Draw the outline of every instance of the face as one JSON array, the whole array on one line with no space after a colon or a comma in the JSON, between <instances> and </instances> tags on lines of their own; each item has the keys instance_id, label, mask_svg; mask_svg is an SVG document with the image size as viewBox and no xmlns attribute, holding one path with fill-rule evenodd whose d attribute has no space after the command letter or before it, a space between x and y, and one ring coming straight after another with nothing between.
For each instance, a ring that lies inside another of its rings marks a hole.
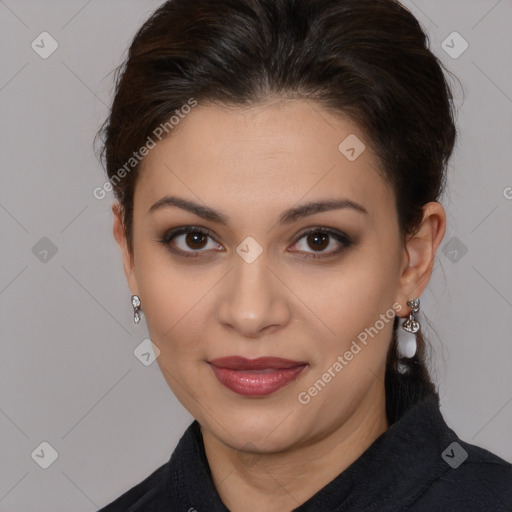
<instances>
[{"instance_id":1,"label":"face","mask_svg":"<svg viewBox=\"0 0 512 512\"><path fill-rule=\"evenodd\" d=\"M400 279L406 257L399 236L394 193L378 172L378 162L364 134L355 124L302 100L291 100L244 109L197 105L167 140L160 141L146 156L135 188L133 225L134 263L124 263L131 291L139 295L152 342L161 350L157 362L174 394L203 427L228 446L239 449L250 443L264 451L283 450L321 437L349 420L373 394L382 397L386 354L392 337L393 305L405 305ZM216 370L210 361L228 356L285 358L295 368L252 371ZM306 204L339 201L338 207L303 209ZM350 135L355 151L340 151L339 146ZM193 212L179 205L179 201L197 204L202 209ZM360 146L354 146L355 136L367 147L355 160Z\"/></svg>"}]
</instances>

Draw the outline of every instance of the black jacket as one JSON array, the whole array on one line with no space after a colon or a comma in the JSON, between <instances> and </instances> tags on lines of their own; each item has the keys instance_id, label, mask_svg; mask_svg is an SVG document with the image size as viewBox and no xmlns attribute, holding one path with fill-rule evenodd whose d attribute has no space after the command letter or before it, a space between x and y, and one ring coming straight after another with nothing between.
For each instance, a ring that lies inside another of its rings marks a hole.
<instances>
[{"instance_id":1,"label":"black jacket","mask_svg":"<svg viewBox=\"0 0 512 512\"><path fill-rule=\"evenodd\" d=\"M421 400L407 409L357 460L309 499L294 510L300 512L396 512L400 511L429 512L512 512L512 464L484 449L464 442L446 425L439 408L439 396L435 394ZM141 482L104 508L99 512L228 512L213 484L198 422L194 421L187 429L169 460Z\"/></svg>"}]
</instances>

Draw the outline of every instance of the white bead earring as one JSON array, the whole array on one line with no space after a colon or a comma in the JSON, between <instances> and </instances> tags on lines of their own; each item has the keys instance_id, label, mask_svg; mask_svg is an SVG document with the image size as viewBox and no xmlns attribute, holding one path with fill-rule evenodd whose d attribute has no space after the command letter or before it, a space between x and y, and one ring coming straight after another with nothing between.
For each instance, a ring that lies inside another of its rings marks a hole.
<instances>
[{"instance_id":1,"label":"white bead earring","mask_svg":"<svg viewBox=\"0 0 512 512\"><path fill-rule=\"evenodd\" d=\"M401 329L398 331L397 336L398 340L397 347L400 357L405 358L412 358L416 354L417 346L416 333L420 331L421 326L415 316L419 312L420 306L419 298L408 300L407 305L411 308L411 312L407 318L400 318Z\"/></svg>"}]
</instances>

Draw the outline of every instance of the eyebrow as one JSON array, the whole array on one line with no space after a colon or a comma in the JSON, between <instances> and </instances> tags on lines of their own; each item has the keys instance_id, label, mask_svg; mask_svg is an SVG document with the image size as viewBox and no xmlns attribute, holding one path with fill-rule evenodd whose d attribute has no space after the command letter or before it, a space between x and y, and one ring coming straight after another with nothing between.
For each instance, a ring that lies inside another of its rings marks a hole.
<instances>
[{"instance_id":1,"label":"eyebrow","mask_svg":"<svg viewBox=\"0 0 512 512\"><path fill-rule=\"evenodd\" d=\"M363 214L368 215L368 211L361 205L356 202L349 199L330 199L318 201L310 202L287 210L282 213L279 219L279 225L289 224L307 216L331 210L348 208ZM204 219L224 225L229 224L229 217L222 213L210 207L196 203L192 201L174 196L165 196L152 205L147 212L151 213L162 208L177 207L186 210Z\"/></svg>"}]
</instances>

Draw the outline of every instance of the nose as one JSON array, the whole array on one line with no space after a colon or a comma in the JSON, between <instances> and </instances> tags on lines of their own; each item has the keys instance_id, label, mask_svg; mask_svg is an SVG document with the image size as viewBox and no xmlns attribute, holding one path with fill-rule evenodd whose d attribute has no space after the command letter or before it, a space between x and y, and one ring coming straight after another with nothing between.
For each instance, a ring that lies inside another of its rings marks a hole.
<instances>
[{"instance_id":1,"label":"nose","mask_svg":"<svg viewBox=\"0 0 512 512\"><path fill-rule=\"evenodd\" d=\"M291 314L289 296L292 292L287 287L283 278L274 269L269 266L268 261L263 254L252 263L248 263L241 258L234 261L234 267L224 279L218 293L216 315L218 321L227 328L236 331L239 335L250 338L257 338L283 328L290 322Z\"/></svg>"}]
</instances>

